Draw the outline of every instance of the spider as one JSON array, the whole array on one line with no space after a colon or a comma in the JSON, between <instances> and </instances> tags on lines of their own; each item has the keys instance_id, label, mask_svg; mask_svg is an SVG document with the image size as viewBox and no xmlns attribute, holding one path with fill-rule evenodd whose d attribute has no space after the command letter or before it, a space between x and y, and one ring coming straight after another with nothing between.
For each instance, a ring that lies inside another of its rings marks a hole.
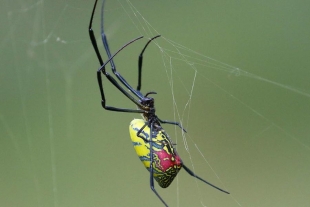
<instances>
[{"instance_id":1,"label":"spider","mask_svg":"<svg viewBox=\"0 0 310 207\"><path fill-rule=\"evenodd\" d=\"M187 131L178 122L163 120L156 115L155 110L154 98L149 96L157 93L153 91L147 92L144 96L141 91L142 67L143 55L147 47L152 41L160 36L160 34L148 40L141 52L138 59L138 82L136 90L118 73L113 59L119 52L130 44L142 38L142 36L132 40L119 49L113 56L111 54L106 36L104 32L103 23L103 16L104 0L103 1L101 11L101 32L102 40L108 59L105 63L103 61L97 45L96 39L92 28L92 24L95 11L98 0L95 0L94 6L92 12L88 29L91 42L100 64L100 66L97 72L97 77L101 98L101 105L106 110L118 112L141 113L144 119L135 119L130 123L129 130L132 142L138 156L150 174L150 188L166 207L168 206L161 196L159 195L154 186L154 178L162 188L167 188L182 168L190 175L194 177L224 193L228 194L230 193L212 184L198 176L184 164L177 152L172 141L160 124L170 124L178 126L185 132ZM133 109L119 108L107 105L102 82L102 74L122 93L137 106L137 109ZM105 66L110 63L113 74L115 75L118 81L107 72ZM127 88L132 94L126 91Z\"/></svg>"}]
</instances>

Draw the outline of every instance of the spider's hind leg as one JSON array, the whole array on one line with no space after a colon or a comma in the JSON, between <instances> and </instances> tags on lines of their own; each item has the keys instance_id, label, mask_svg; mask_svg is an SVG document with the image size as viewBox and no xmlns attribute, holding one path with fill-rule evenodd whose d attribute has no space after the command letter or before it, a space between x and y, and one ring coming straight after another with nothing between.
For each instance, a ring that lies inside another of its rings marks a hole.
<instances>
[{"instance_id":1,"label":"spider's hind leg","mask_svg":"<svg viewBox=\"0 0 310 207\"><path fill-rule=\"evenodd\" d=\"M227 194L231 194L229 192L222 189L218 187L203 179L198 176L191 170L186 166L185 166L183 162L183 167L186 172L192 176L211 186L212 187L217 189L218 190L223 192Z\"/></svg>"},{"instance_id":2,"label":"spider's hind leg","mask_svg":"<svg viewBox=\"0 0 310 207\"><path fill-rule=\"evenodd\" d=\"M164 120L162 120L157 117L157 118L160 123L169 124L176 125L180 127L186 134L187 132L182 126L179 122L170 121Z\"/></svg>"}]
</instances>

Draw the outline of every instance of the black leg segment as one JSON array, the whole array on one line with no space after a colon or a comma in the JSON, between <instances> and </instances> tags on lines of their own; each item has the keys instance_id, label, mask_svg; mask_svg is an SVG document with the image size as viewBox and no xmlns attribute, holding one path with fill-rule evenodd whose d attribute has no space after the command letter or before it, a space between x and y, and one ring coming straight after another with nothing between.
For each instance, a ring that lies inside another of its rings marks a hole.
<instances>
[{"instance_id":1,"label":"black leg segment","mask_svg":"<svg viewBox=\"0 0 310 207\"><path fill-rule=\"evenodd\" d=\"M162 202L166 207L168 207L168 206L165 202L157 192L155 189L154 185L153 170L153 148L152 146L153 142L152 138L154 137L152 137L153 131L153 123L151 123L150 126L150 140L151 138L150 145L150 187L151 189Z\"/></svg>"},{"instance_id":2,"label":"black leg segment","mask_svg":"<svg viewBox=\"0 0 310 207\"><path fill-rule=\"evenodd\" d=\"M203 179L196 175L196 174L183 164L183 166L184 170L192 176L198 179L214 188L227 194L231 194L229 192L222 189L218 187Z\"/></svg>"}]
</instances>

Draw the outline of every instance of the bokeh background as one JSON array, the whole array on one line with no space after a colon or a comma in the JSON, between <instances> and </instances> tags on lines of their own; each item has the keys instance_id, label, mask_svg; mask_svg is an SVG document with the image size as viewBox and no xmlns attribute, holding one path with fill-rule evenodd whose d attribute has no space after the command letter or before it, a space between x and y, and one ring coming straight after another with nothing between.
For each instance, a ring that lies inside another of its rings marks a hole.
<instances>
[{"instance_id":1,"label":"bokeh background","mask_svg":"<svg viewBox=\"0 0 310 207\"><path fill-rule=\"evenodd\" d=\"M123 51L114 59L118 70L135 88L137 81L137 58L148 38L158 34L163 35L148 47L145 53L142 92L157 91L155 96L158 116L163 119L180 121L189 132L183 136L179 129L172 126L163 126L174 141L184 162L203 178L231 192L231 195L226 195L192 178L183 169L169 189L161 189L156 185L158 192L170 206L240 206L261 207L310 206L310 107L310 26L309 2L288 0L282 1L170 1L107 0L104 12L105 28L112 52L130 40L141 35L146 36ZM4 0L0 9L1 19L0 68L0 206L17 207L49 206L54 207L117 206L163 206L149 188L149 175L136 156L129 137L128 126L131 120L140 115L109 112L101 108L96 73L99 64L91 45L87 29L94 1ZM108 105L130 108L136 107L104 79ZM100 40L100 7L98 7L94 22L94 29L102 54L107 59Z\"/></svg>"}]
</instances>

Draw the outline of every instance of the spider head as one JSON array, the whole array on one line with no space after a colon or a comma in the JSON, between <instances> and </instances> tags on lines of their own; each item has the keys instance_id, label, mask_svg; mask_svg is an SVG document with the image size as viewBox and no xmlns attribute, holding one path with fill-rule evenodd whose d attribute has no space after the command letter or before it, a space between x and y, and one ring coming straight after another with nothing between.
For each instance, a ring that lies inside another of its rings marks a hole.
<instances>
[{"instance_id":1,"label":"spider head","mask_svg":"<svg viewBox=\"0 0 310 207\"><path fill-rule=\"evenodd\" d=\"M151 94L156 94L158 93L151 91L153 92L150 92L146 93L146 94L143 99L140 100L140 103L145 106L150 108L154 108L154 98L150 97L147 96Z\"/></svg>"},{"instance_id":2,"label":"spider head","mask_svg":"<svg viewBox=\"0 0 310 207\"><path fill-rule=\"evenodd\" d=\"M144 98L140 100L140 103L145 106L149 108L154 108L154 99L151 97L144 97Z\"/></svg>"}]
</instances>

